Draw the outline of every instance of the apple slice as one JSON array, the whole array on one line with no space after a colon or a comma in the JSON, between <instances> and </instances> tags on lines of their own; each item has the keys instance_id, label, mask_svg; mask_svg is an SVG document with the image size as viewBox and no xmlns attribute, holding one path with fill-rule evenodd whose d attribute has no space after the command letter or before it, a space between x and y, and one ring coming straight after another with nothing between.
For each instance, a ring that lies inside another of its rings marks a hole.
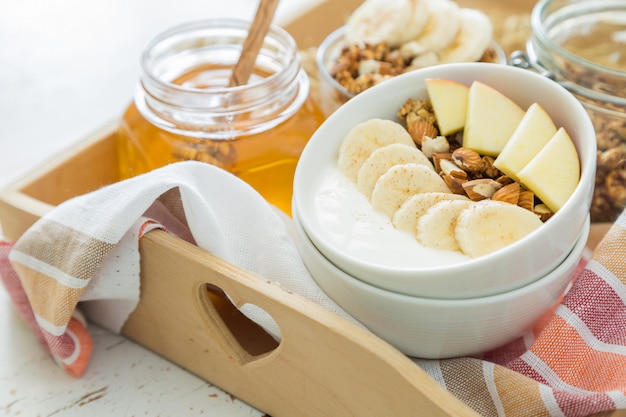
<instances>
[{"instance_id":1,"label":"apple slice","mask_svg":"<svg viewBox=\"0 0 626 417\"><path fill-rule=\"evenodd\" d=\"M557 129L552 119L542 107L538 104L534 103L529 108L515 131L498 156L495 160L493 165L507 175L516 181L519 181L518 174L527 164L545 145L556 133Z\"/></svg>"},{"instance_id":2,"label":"apple slice","mask_svg":"<svg viewBox=\"0 0 626 417\"><path fill-rule=\"evenodd\" d=\"M458 132L464 128L466 119L469 88L467 85L452 80L442 79L427 79L425 82L427 90L438 124L440 134L447 135Z\"/></svg>"},{"instance_id":3,"label":"apple slice","mask_svg":"<svg viewBox=\"0 0 626 417\"><path fill-rule=\"evenodd\" d=\"M576 189L580 176L580 164L577 151L569 135L564 128L559 128L556 133L531 161L518 173L519 180L526 187L533 192L555 213L563 206Z\"/></svg>"},{"instance_id":4,"label":"apple slice","mask_svg":"<svg viewBox=\"0 0 626 417\"><path fill-rule=\"evenodd\" d=\"M480 82L476 81L469 87L467 115L463 139L463 146L472 149L481 154L496 157L501 151L512 135L524 116L525 111L509 98L497 90Z\"/></svg>"}]
</instances>

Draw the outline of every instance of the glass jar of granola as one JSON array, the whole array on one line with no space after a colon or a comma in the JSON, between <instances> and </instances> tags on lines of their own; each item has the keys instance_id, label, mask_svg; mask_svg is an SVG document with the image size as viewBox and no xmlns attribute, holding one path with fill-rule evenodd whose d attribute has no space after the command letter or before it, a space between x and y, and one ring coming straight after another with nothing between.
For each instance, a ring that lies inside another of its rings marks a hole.
<instances>
[{"instance_id":1,"label":"glass jar of granola","mask_svg":"<svg viewBox=\"0 0 626 417\"><path fill-rule=\"evenodd\" d=\"M157 35L146 47L141 58L142 72L132 104L125 111L118 136L119 169L121 178L127 178L176 161L197 160L213 164L233 173L251 185L272 204L290 215L293 174L300 154L312 134L324 120L324 116L310 96L309 78L302 68L294 39L283 29L273 25L267 34L248 84L229 87L229 79L248 33L250 22L238 19L212 19L184 24Z\"/></svg>"},{"instance_id":2,"label":"glass jar of granola","mask_svg":"<svg viewBox=\"0 0 626 417\"><path fill-rule=\"evenodd\" d=\"M596 184L590 216L594 222L613 222L626 207L626 3L622 0L597 0L591 1L569 0L540 0L535 6L531 15L531 37L527 45L527 53L516 52L511 58L512 65L534 68L557 81L578 98L588 112L595 126L598 146Z\"/></svg>"}]
</instances>

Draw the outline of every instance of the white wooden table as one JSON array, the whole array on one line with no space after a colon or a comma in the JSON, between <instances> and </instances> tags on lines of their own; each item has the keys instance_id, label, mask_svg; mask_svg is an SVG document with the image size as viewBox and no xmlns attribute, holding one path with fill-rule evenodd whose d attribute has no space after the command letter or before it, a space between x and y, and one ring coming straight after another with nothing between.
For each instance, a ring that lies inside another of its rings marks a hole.
<instances>
[{"instance_id":1,"label":"white wooden table","mask_svg":"<svg viewBox=\"0 0 626 417\"><path fill-rule=\"evenodd\" d=\"M155 34L176 24L195 19L215 17L251 17L256 9L257 0L6 0L0 0L0 187L4 186L55 153L82 139L98 128L119 117L129 102L139 74L139 57L144 45ZM85 375L78 379L68 376L51 359L13 308L4 290L0 285L0 416L191 416L208 415L224 417L237 416L259 416L263 414L213 386L122 337L92 326L95 348L91 362ZM282 24L320 0L281 0L275 23Z\"/></svg>"}]
</instances>

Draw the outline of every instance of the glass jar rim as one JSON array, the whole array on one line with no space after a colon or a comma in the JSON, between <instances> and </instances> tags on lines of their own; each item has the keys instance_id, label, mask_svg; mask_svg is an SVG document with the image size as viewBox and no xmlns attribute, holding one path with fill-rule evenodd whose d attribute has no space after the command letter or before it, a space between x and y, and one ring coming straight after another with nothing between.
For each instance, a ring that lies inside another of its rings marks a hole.
<instances>
[{"instance_id":1,"label":"glass jar rim","mask_svg":"<svg viewBox=\"0 0 626 417\"><path fill-rule=\"evenodd\" d=\"M301 65L295 41L288 32L277 26L272 26L266 35L255 64L255 76L248 83L236 86L227 86L228 78L238 59L248 34L251 21L243 19L217 18L188 22L171 28L155 36L145 47L141 57L143 70L135 92L134 102L139 112L154 125L164 130L185 136L201 138L220 138L229 139L235 136L246 136L266 130L282 122L292 116L304 102L309 93L308 79ZM179 84L180 77L196 69L206 72L215 69L217 78L191 85Z\"/></svg>"},{"instance_id":2,"label":"glass jar rim","mask_svg":"<svg viewBox=\"0 0 626 417\"><path fill-rule=\"evenodd\" d=\"M208 94L206 93L217 94L228 92L239 91L274 83L282 75L276 72L253 83L230 87L219 87L197 88L176 84L164 81L154 74L150 67L151 52L163 42L176 36L188 33L211 29L228 29L244 31L247 33L252 22L250 20L238 18L212 18L192 21L183 23L165 30L159 33L149 40L143 50L140 60L140 64L144 75L149 77L151 83L189 94L189 93ZM298 59L296 45L295 41L287 31L276 25L271 25L266 36L274 38L278 40L293 52L288 60L291 63Z\"/></svg>"},{"instance_id":3,"label":"glass jar rim","mask_svg":"<svg viewBox=\"0 0 626 417\"><path fill-rule=\"evenodd\" d=\"M562 47L551 39L543 23L545 10L556 0L539 0L531 12L530 21L531 28L533 35L537 37L540 42L548 46L551 50L564 57L570 61L587 66L592 70L601 72L615 76L626 78L626 71L624 71L599 64L575 54ZM626 10L626 3L619 0L595 0L585 2L585 11L602 9L607 6ZM567 5L570 6L583 3L579 1Z\"/></svg>"}]
</instances>

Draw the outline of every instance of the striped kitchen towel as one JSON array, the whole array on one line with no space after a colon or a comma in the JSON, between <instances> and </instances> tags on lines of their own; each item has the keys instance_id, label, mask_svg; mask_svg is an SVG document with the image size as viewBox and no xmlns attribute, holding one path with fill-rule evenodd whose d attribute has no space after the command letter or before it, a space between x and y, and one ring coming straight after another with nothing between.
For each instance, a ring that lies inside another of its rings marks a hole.
<instances>
[{"instance_id":1,"label":"striped kitchen towel","mask_svg":"<svg viewBox=\"0 0 626 417\"><path fill-rule=\"evenodd\" d=\"M358 324L322 292L308 273L293 242L288 221L249 186L231 175L210 165L196 162L181 162L103 188L60 205L36 223L16 242L0 243L0 277L15 306L54 358L72 375L81 376L88 367L92 343L83 314L118 333L140 297L138 240L150 229L161 228L261 277L271 277L287 290L301 295ZM533 332L518 340L480 357L414 361L440 384L480 414L488 416L582 416L626 408L626 217L624 213L616 222L584 267L576 273L572 287L552 316L537 325ZM278 337L262 313L248 305L241 309L245 314Z\"/></svg>"},{"instance_id":2,"label":"striped kitchen towel","mask_svg":"<svg viewBox=\"0 0 626 417\"><path fill-rule=\"evenodd\" d=\"M139 301L139 239L148 231L158 227L199 246L227 261L261 276L270 276L290 291L309 294L311 299L332 311L346 316L345 312L321 292L306 270L285 223L288 219L273 208L251 187L230 173L205 163L187 161L170 165L147 174L119 182L61 204L37 222L15 243L4 242L0 247L0 277L17 309L55 359L72 375L79 376L86 371L92 344L82 313L110 331L119 332ZM267 315L252 305L246 305L241 310L255 321L262 321ZM268 332L278 336L279 331L273 321L265 326Z\"/></svg>"},{"instance_id":3,"label":"striped kitchen towel","mask_svg":"<svg viewBox=\"0 0 626 417\"><path fill-rule=\"evenodd\" d=\"M594 251L588 262L576 275L573 285L552 316L524 338L477 358L460 358L427 363L418 361L447 389L483 415L490 416L584 416L626 408L626 210L618 219Z\"/></svg>"}]
</instances>

